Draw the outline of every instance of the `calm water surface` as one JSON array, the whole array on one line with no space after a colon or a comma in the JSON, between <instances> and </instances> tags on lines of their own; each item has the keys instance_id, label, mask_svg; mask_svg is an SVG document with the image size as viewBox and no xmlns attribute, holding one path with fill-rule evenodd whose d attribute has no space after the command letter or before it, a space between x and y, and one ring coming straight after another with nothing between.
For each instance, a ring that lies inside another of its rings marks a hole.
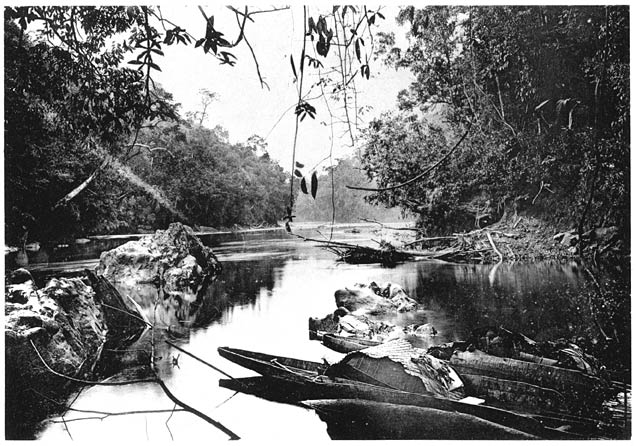
<instances>
[{"instance_id":1,"label":"calm water surface","mask_svg":"<svg viewBox=\"0 0 636 446\"><path fill-rule=\"evenodd\" d=\"M422 309L412 314L393 315L393 321L401 325L430 322L438 331L437 337L419 342L422 346L465 338L472 329L481 325L496 324L520 331L538 340L579 334L589 324L588 315L576 296L585 284L575 264L540 263L505 265L458 265L425 261L408 263L389 268L372 265L349 265L335 263L333 255L307 243L276 234L263 234L210 241L223 264L223 271L218 280L207 290L205 299L197 301L193 295L165 297L157 308L155 322L185 336L176 343L235 377L254 376L252 372L219 357L215 349L222 345L318 361L322 358L336 359L341 356L308 339L307 321L309 317L322 317L335 309L333 294L336 289L356 283L391 281L402 285L410 296L422 303ZM243 438L258 441L299 441L328 439L326 426L313 411L271 402L218 387L220 374L162 343L159 364L163 379L177 397L219 421ZM69 410L65 415L69 433L61 423L46 423L38 434L39 439L51 441L95 441L178 440L206 441L225 440L225 435L194 416L184 413L141 414L76 421L72 420L96 415ZM172 409L173 405L157 385L139 384L122 387L95 387L84 390L72 406L76 409L115 412L155 409ZM152 285L123 290L135 297L150 315L158 292ZM364 235L339 232L335 236L341 240ZM178 367L172 365L172 358L177 356Z\"/></svg>"}]
</instances>

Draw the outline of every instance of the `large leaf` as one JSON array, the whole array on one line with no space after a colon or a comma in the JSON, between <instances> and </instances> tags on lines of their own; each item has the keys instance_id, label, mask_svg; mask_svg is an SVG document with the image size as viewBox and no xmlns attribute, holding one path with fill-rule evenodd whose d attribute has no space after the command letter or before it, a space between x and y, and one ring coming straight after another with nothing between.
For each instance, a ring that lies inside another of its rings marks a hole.
<instances>
[{"instance_id":1,"label":"large leaf","mask_svg":"<svg viewBox=\"0 0 636 446\"><path fill-rule=\"evenodd\" d=\"M314 199L316 198L316 196L318 185L318 181L316 172L315 171L312 173L311 180L311 194Z\"/></svg>"},{"instance_id":2,"label":"large leaf","mask_svg":"<svg viewBox=\"0 0 636 446\"><path fill-rule=\"evenodd\" d=\"M308 194L308 192L305 178L303 177L300 184L301 190L304 194Z\"/></svg>"},{"instance_id":3,"label":"large leaf","mask_svg":"<svg viewBox=\"0 0 636 446\"><path fill-rule=\"evenodd\" d=\"M290 54L290 60L293 73L295 79L297 79L297 74L295 65L292 54L291 56Z\"/></svg>"}]
</instances>

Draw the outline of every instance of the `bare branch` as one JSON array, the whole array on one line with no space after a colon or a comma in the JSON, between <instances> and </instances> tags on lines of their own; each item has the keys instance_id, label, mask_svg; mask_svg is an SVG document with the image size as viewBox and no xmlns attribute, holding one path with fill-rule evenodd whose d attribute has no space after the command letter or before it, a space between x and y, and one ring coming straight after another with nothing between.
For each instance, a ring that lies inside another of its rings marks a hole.
<instances>
[{"instance_id":1,"label":"bare branch","mask_svg":"<svg viewBox=\"0 0 636 446\"><path fill-rule=\"evenodd\" d=\"M91 385L114 386L119 386L140 383L156 382L156 379L144 379L124 381L117 382L99 381L92 381L80 379L65 375L54 370L48 365L40 353L35 345L32 340L29 340L33 348L41 362L49 372L57 376L68 380L74 382L82 384Z\"/></svg>"},{"instance_id":2,"label":"bare branch","mask_svg":"<svg viewBox=\"0 0 636 446\"><path fill-rule=\"evenodd\" d=\"M267 87L268 90L270 90L269 86L264 80L261 73L259 64L255 53L249 41L246 36L244 36L244 40L250 51L252 56L253 61L254 61L258 77L261 84L261 87ZM237 19L237 23L240 23L239 19L237 14L236 19Z\"/></svg>"},{"instance_id":3,"label":"bare branch","mask_svg":"<svg viewBox=\"0 0 636 446\"><path fill-rule=\"evenodd\" d=\"M178 399L168 388L165 383L161 379L155 371L156 381L162 389L167 396L176 404L182 407L186 411L191 413L206 421L214 426L229 436L231 440L237 440L241 438L232 431L219 422L211 418L205 414L190 406Z\"/></svg>"}]
</instances>

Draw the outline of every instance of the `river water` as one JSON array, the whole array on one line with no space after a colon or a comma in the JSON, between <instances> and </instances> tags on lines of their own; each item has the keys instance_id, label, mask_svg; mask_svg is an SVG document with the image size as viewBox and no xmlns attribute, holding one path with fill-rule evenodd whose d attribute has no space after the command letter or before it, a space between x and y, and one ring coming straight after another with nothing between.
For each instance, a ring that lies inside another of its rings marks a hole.
<instances>
[{"instance_id":1,"label":"river water","mask_svg":"<svg viewBox=\"0 0 636 446\"><path fill-rule=\"evenodd\" d=\"M308 337L307 320L311 317L322 317L334 310L334 290L351 284L390 281L399 284L423 306L418 312L393 316L393 321L401 325L412 323L431 323L438 332L436 336L421 342L425 344L464 339L473 328L485 325L502 325L538 340L577 336L590 326L589 312L580 296L586 285L576 263L549 263L486 265L461 265L428 261L410 262L387 268L376 265L351 265L336 263L333 254L279 232L204 238L212 246L223 264L223 272L207 291L205 300L196 302L187 297L165 299L153 310L158 291L151 284L129 290L158 325L171 327L175 343L235 377L254 376L252 372L229 362L217 354L217 346L228 346L317 361L324 357L332 360L340 356ZM179 412L106 416L83 411L118 412L170 409L174 406L157 385L136 384L123 387L94 387L83 390L64 417L66 424L58 417L44 423L37 435L38 439L50 441L126 441L210 441L227 439L226 435L192 415ZM163 344L159 348L158 366L167 385L178 398L220 422L243 438L258 441L317 441L329 439L326 426L312 410L267 401L218 387L218 381L223 375ZM340 230L333 234L337 240L378 238L378 234L354 234Z\"/></svg>"}]
</instances>

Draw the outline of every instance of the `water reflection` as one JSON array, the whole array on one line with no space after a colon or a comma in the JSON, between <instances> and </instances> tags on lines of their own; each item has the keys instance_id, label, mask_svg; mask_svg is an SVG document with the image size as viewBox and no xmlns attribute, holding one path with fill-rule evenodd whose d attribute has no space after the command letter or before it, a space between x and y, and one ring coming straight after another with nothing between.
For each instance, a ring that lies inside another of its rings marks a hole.
<instances>
[{"instance_id":1,"label":"water reflection","mask_svg":"<svg viewBox=\"0 0 636 446\"><path fill-rule=\"evenodd\" d=\"M491 265L457 265L438 262L409 262L389 269L374 265L348 265L335 263L332 255L300 241L287 239L274 240L259 236L257 240L235 240L218 245L215 250L225 265L219 279L199 296L163 296L157 317L166 326L187 328L188 336L176 339L181 346L234 376L250 376L254 374L219 357L216 348L227 345L262 352L319 361L321 357L336 358L337 354L308 339L307 321L309 317L321 317L335 310L333 291L348 284L391 281L399 284L423 306L418 312L391 315L389 319L396 324L430 323L438 330L437 337L420 341L425 345L466 338L475 326L495 324L519 331L538 340L577 335L591 326L590 314L581 297L585 283L576 265L545 262L532 264L501 264L494 273ZM171 391L183 400L222 422L242 437L255 440L300 441L328 439L326 425L311 411L262 400L250 395L238 394L225 402L233 393L217 386L220 374L181 354L177 368L171 360L180 353L163 343L160 352L159 367ZM93 440L96 435L113 440L121 439L196 440L202 438L224 440L225 435L190 415L178 413L171 418L168 431L165 425L167 414L108 418L102 421L75 422L70 428L75 440ZM173 407L157 388L134 384L125 388L92 388L83 393L74 405L78 408L108 410ZM130 289L147 313L152 314L157 291L153 286ZM61 424L49 424L40 434L41 440L67 439L68 435Z\"/></svg>"}]
</instances>

